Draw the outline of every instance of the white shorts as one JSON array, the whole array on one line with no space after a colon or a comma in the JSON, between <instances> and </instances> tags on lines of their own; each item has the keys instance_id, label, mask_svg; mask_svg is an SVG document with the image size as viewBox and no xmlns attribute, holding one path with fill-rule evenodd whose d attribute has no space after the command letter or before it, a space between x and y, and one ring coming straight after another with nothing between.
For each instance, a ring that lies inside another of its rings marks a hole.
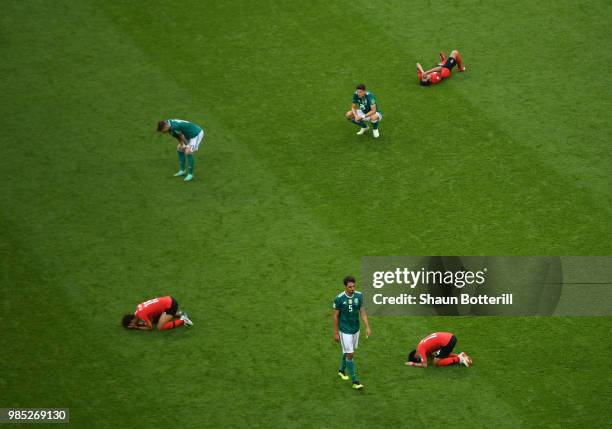
<instances>
[{"instance_id":1,"label":"white shorts","mask_svg":"<svg viewBox=\"0 0 612 429\"><path fill-rule=\"evenodd\" d=\"M365 113L358 109L356 109L357 116L362 119L366 122L370 122L371 121L370 117L365 118ZM376 112L378 116L378 121L381 121L383 118L381 113L380 112Z\"/></svg>"},{"instance_id":2,"label":"white shorts","mask_svg":"<svg viewBox=\"0 0 612 429\"><path fill-rule=\"evenodd\" d=\"M340 336L340 341L342 348L343 353L354 353L358 346L359 336L359 331L355 332L357 333L351 334L339 332Z\"/></svg>"},{"instance_id":3,"label":"white shorts","mask_svg":"<svg viewBox=\"0 0 612 429\"><path fill-rule=\"evenodd\" d=\"M192 152L193 152L197 151L202 140L204 135L204 131L201 131L197 136L189 140L187 146L189 146L190 147Z\"/></svg>"}]
</instances>

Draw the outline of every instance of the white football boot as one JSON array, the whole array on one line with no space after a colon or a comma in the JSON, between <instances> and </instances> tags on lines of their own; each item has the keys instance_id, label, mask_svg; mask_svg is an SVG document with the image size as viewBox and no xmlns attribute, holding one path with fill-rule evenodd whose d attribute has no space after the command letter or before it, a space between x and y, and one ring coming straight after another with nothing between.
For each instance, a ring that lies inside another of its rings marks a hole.
<instances>
[{"instance_id":1,"label":"white football boot","mask_svg":"<svg viewBox=\"0 0 612 429\"><path fill-rule=\"evenodd\" d=\"M188 314L186 313L182 313L180 320L183 320L185 325L188 326L193 326L193 322L188 318Z\"/></svg>"},{"instance_id":2,"label":"white football boot","mask_svg":"<svg viewBox=\"0 0 612 429\"><path fill-rule=\"evenodd\" d=\"M462 351L459 355L460 363L467 367L468 367L471 365L471 361L469 357L463 352Z\"/></svg>"},{"instance_id":3,"label":"white football boot","mask_svg":"<svg viewBox=\"0 0 612 429\"><path fill-rule=\"evenodd\" d=\"M369 127L367 126L364 128L362 128L355 134L360 135L364 135L369 129Z\"/></svg>"},{"instance_id":4,"label":"white football boot","mask_svg":"<svg viewBox=\"0 0 612 429\"><path fill-rule=\"evenodd\" d=\"M374 138L378 138L379 136L379 130L377 129L373 129L373 136Z\"/></svg>"}]
</instances>

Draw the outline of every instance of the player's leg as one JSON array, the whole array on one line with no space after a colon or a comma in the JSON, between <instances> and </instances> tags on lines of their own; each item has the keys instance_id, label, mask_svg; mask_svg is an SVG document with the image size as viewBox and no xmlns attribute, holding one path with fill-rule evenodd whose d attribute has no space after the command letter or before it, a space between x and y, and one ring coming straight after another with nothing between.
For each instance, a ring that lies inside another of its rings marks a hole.
<instances>
[{"instance_id":1,"label":"player's leg","mask_svg":"<svg viewBox=\"0 0 612 429\"><path fill-rule=\"evenodd\" d=\"M452 335L448 343L443 347L439 351L438 355L435 357L433 362L435 366L445 366L450 365L456 363L462 363L460 355L454 354L452 352L457 342L457 339L455 335Z\"/></svg>"},{"instance_id":2,"label":"player's leg","mask_svg":"<svg viewBox=\"0 0 612 429\"><path fill-rule=\"evenodd\" d=\"M443 51L440 51L439 54L441 62L440 61L439 65L444 65L442 64L446 63L446 57Z\"/></svg>"},{"instance_id":3,"label":"player's leg","mask_svg":"<svg viewBox=\"0 0 612 429\"><path fill-rule=\"evenodd\" d=\"M179 171L174 175L175 177L184 176L186 172L185 169L185 154L183 145L179 143L177 146L177 153L179 161Z\"/></svg>"},{"instance_id":4,"label":"player's leg","mask_svg":"<svg viewBox=\"0 0 612 429\"><path fill-rule=\"evenodd\" d=\"M348 372L350 377L352 381L352 387L358 390L363 388L363 385L359 382L356 371L356 366L353 358L354 354L354 350L358 347L359 331L353 334L342 334L345 335L344 341L349 344L347 348L351 352L346 354L346 363Z\"/></svg>"},{"instance_id":5,"label":"player's leg","mask_svg":"<svg viewBox=\"0 0 612 429\"><path fill-rule=\"evenodd\" d=\"M353 361L353 357L355 348L355 338L359 334L351 334L340 332L340 339L345 359L344 360L345 367L352 381L355 382L356 380L355 366Z\"/></svg>"},{"instance_id":6,"label":"player's leg","mask_svg":"<svg viewBox=\"0 0 612 429\"><path fill-rule=\"evenodd\" d=\"M457 50L453 50L450 55L450 56L454 58L457 64L458 68L458 72L462 72L465 71L465 67L464 67L462 62L462 58L460 54Z\"/></svg>"},{"instance_id":7,"label":"player's leg","mask_svg":"<svg viewBox=\"0 0 612 429\"><path fill-rule=\"evenodd\" d=\"M342 354L341 360L338 372L339 377L344 380L348 380L349 378L347 374L346 376L346 355L347 354L343 353Z\"/></svg>"},{"instance_id":8,"label":"player's leg","mask_svg":"<svg viewBox=\"0 0 612 429\"><path fill-rule=\"evenodd\" d=\"M382 117L377 111L376 113L370 116L370 120L373 126L373 136L376 138L380 137L379 136L379 129L378 131L379 124L381 119L382 121Z\"/></svg>"},{"instance_id":9,"label":"player's leg","mask_svg":"<svg viewBox=\"0 0 612 429\"><path fill-rule=\"evenodd\" d=\"M185 154L187 158L188 171L184 181L192 181L193 179L194 161L193 150L192 146L188 145L185 148Z\"/></svg>"},{"instance_id":10,"label":"player's leg","mask_svg":"<svg viewBox=\"0 0 612 429\"><path fill-rule=\"evenodd\" d=\"M199 131L201 132L195 137L189 140L189 144L187 146L185 151L187 155L188 165L188 176L183 180L188 181L193 180L194 168L195 163L194 154L199 148L199 146L203 138L203 131Z\"/></svg>"},{"instance_id":11,"label":"player's leg","mask_svg":"<svg viewBox=\"0 0 612 429\"><path fill-rule=\"evenodd\" d=\"M360 110L356 110L356 115L351 111L347 112L345 116L351 122L359 126L362 129L356 134L360 135L364 134L368 129L369 127L365 123L363 120L364 115L362 111Z\"/></svg>"},{"instance_id":12,"label":"player's leg","mask_svg":"<svg viewBox=\"0 0 612 429\"><path fill-rule=\"evenodd\" d=\"M361 110L356 110L357 115L354 120L354 122L362 128L355 134L359 135L363 135L369 130L369 126L366 124L366 120L365 115Z\"/></svg>"},{"instance_id":13,"label":"player's leg","mask_svg":"<svg viewBox=\"0 0 612 429\"><path fill-rule=\"evenodd\" d=\"M452 354L444 358L434 358L433 361L434 366L447 366L455 363L459 363L460 361L459 356L455 354Z\"/></svg>"},{"instance_id":14,"label":"player's leg","mask_svg":"<svg viewBox=\"0 0 612 429\"><path fill-rule=\"evenodd\" d=\"M352 353L353 351L352 346L352 342L348 341L348 338L344 336L344 334L340 331L340 342L342 350L342 357L338 373L338 376L343 380L349 380L349 376L346 374L347 364L347 358L349 355L352 359Z\"/></svg>"},{"instance_id":15,"label":"player's leg","mask_svg":"<svg viewBox=\"0 0 612 429\"><path fill-rule=\"evenodd\" d=\"M179 311L179 307L178 303L174 297L170 297L172 298L172 303L170 307L166 309L164 313L160 317L157 323L158 330L163 330L172 329L179 326L183 325L192 326L193 324L189 319L186 313L182 313Z\"/></svg>"},{"instance_id":16,"label":"player's leg","mask_svg":"<svg viewBox=\"0 0 612 429\"><path fill-rule=\"evenodd\" d=\"M359 390L363 389L363 384L360 383L358 378L357 377L357 370L355 367L355 363L353 360L353 355L351 355L352 370L353 371L349 370L349 374L351 377L352 382L353 380L353 386L352 384L353 389ZM359 345L359 331L358 331L353 334L353 350L357 350L357 348Z\"/></svg>"},{"instance_id":17,"label":"player's leg","mask_svg":"<svg viewBox=\"0 0 612 429\"><path fill-rule=\"evenodd\" d=\"M181 319L175 319L173 315L164 312L159 318L157 325L158 330L166 330L175 328L184 324L184 321Z\"/></svg>"}]
</instances>

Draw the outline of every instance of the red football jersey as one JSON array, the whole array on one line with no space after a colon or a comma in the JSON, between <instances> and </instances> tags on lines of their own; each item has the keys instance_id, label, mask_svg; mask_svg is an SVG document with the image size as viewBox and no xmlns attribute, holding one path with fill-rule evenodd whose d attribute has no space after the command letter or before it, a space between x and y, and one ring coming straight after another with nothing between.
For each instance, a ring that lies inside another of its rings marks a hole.
<instances>
[{"instance_id":1,"label":"red football jersey","mask_svg":"<svg viewBox=\"0 0 612 429\"><path fill-rule=\"evenodd\" d=\"M417 351L420 356L424 359L426 359L427 354L430 354L434 352L447 345L451 339L453 335L452 333L444 332L438 332L431 334L420 341L417 347Z\"/></svg>"},{"instance_id":2,"label":"red football jersey","mask_svg":"<svg viewBox=\"0 0 612 429\"><path fill-rule=\"evenodd\" d=\"M442 76L438 72L434 72L429 75L430 81L432 84L436 84L440 82L442 80Z\"/></svg>"},{"instance_id":3,"label":"red football jersey","mask_svg":"<svg viewBox=\"0 0 612 429\"><path fill-rule=\"evenodd\" d=\"M446 78L450 77L451 73L451 70L445 67L441 67L441 72L440 70L441 76L442 78Z\"/></svg>"},{"instance_id":4,"label":"red football jersey","mask_svg":"<svg viewBox=\"0 0 612 429\"><path fill-rule=\"evenodd\" d=\"M140 320L144 320L148 325L154 319L160 316L165 310L169 309L172 305L172 298L168 296L151 299L145 302L138 305L135 314Z\"/></svg>"}]
</instances>

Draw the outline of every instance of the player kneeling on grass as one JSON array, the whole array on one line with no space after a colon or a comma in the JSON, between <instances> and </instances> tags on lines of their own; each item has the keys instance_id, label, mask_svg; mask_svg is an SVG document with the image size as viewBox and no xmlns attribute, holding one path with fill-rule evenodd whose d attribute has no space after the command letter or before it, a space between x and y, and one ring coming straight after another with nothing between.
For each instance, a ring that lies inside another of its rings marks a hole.
<instances>
[{"instance_id":1,"label":"player kneeling on grass","mask_svg":"<svg viewBox=\"0 0 612 429\"><path fill-rule=\"evenodd\" d=\"M428 355L433 356L433 362L434 366L445 366L457 363L463 364L467 367L471 366L472 362L471 358L463 352L456 354L451 353L456 344L457 339L454 334L446 332L436 332L426 337L419 342L417 349L410 352L406 365L427 368Z\"/></svg>"},{"instance_id":2,"label":"player kneeling on grass","mask_svg":"<svg viewBox=\"0 0 612 429\"><path fill-rule=\"evenodd\" d=\"M204 132L202 128L195 124L187 121L176 119L169 119L157 122L157 132L168 133L178 140L177 151L179 162L179 171L173 176L178 177L185 176L186 172L187 174L184 181L189 181L193 180L194 166L194 160L193 153L197 151L204 136ZM188 172L185 168L185 156L188 160Z\"/></svg>"},{"instance_id":3,"label":"player kneeling on grass","mask_svg":"<svg viewBox=\"0 0 612 429\"><path fill-rule=\"evenodd\" d=\"M177 302L172 296L165 296L151 299L138 305L134 314L126 314L122 320L122 325L128 329L153 330L153 324L155 322L158 330L166 330L175 328L183 325L192 326L193 324L186 313L181 313Z\"/></svg>"},{"instance_id":4,"label":"player kneeling on grass","mask_svg":"<svg viewBox=\"0 0 612 429\"><path fill-rule=\"evenodd\" d=\"M440 52L441 63L436 67L428 71L424 71L420 63L417 63L417 74L420 85L425 86L434 85L445 79L450 77L452 69L457 65L459 73L465 71L465 66L463 65L461 56L457 50L453 50L447 59L443 52Z\"/></svg>"},{"instance_id":5,"label":"player kneeling on grass","mask_svg":"<svg viewBox=\"0 0 612 429\"><path fill-rule=\"evenodd\" d=\"M341 343L343 353L338 375L343 380L350 380L345 371L347 370L352 380L352 388L359 390L364 387L358 380L353 359L354 351L358 345L360 326L359 318L362 318L366 328L366 338L370 336L371 332L367 315L364 306L362 293L355 290L355 278L351 276L346 276L343 281L345 290L334 299L333 306L333 318L334 340Z\"/></svg>"},{"instance_id":6,"label":"player kneeling on grass","mask_svg":"<svg viewBox=\"0 0 612 429\"><path fill-rule=\"evenodd\" d=\"M382 113L377 108L377 102L375 96L370 92L366 91L366 88L364 84L359 84L357 87L352 99L351 110L346 113L345 116L348 120L356 124L361 128L357 135L364 135L369 128L366 122L371 122L373 126L373 136L378 139L379 135L378 125L382 119Z\"/></svg>"}]
</instances>

